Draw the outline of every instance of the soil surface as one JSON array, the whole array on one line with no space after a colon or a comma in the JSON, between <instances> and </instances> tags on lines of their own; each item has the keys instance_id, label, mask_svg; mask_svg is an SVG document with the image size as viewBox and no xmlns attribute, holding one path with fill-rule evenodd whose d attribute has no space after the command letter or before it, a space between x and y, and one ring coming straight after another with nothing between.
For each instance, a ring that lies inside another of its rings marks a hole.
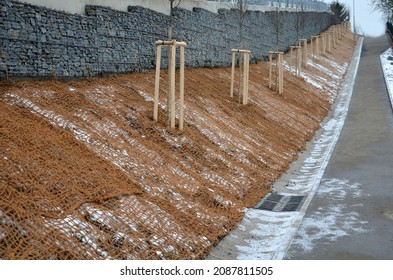
<instances>
[{"instance_id":1,"label":"soil surface","mask_svg":"<svg viewBox=\"0 0 393 280\"><path fill-rule=\"evenodd\" d=\"M354 46L351 34L346 34L332 53L311 62L300 78L290 74L286 65L283 94L279 95L268 87L268 63L260 62L250 65L249 105L241 105L236 92L234 98L229 98L230 82L230 69L186 69L185 90L186 94L185 125L183 132L167 128L165 118L167 78L164 70L161 79L159 122L152 121L154 82L154 72L139 73L67 82L52 80L48 81L0 82L0 259L201 259L242 219L245 209L254 206L268 192L270 187L306 147L307 141L311 140L337 95L343 75L350 60Z\"/></svg>"}]
</instances>

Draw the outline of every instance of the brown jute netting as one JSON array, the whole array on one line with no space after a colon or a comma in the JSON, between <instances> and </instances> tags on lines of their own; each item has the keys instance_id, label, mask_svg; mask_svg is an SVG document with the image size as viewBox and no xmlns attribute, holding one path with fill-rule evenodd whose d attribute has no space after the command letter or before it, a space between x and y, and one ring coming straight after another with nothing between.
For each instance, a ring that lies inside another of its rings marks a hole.
<instances>
[{"instance_id":1,"label":"brown jute netting","mask_svg":"<svg viewBox=\"0 0 393 280\"><path fill-rule=\"evenodd\" d=\"M241 220L245 208L254 206L269 190L270 185L282 174L314 135L338 91L337 77L341 78L351 57L353 43L350 36L340 41L338 50L310 66L304 73L321 87L306 82L304 77L285 76L284 94L280 95L267 88L268 66L264 61L250 66L250 97L248 106L240 105L237 96L229 98L230 69L186 69L186 95L185 126L183 132L166 128L165 113L167 79L164 72L161 79L159 122L152 121L154 72L138 73L66 83L57 81L25 82L1 82L0 90L0 259L199 259L205 257L209 250Z\"/></svg>"}]
</instances>

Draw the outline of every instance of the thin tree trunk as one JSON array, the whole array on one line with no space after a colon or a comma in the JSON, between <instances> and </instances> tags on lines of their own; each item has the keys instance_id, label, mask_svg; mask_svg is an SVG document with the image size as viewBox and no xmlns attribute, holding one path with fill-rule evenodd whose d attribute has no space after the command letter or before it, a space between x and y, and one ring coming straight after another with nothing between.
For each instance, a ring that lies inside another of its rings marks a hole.
<instances>
[{"instance_id":1,"label":"thin tree trunk","mask_svg":"<svg viewBox=\"0 0 393 280\"><path fill-rule=\"evenodd\" d=\"M167 104L166 121L167 127L170 127L171 123L171 97L171 93L169 89L170 88L171 78L170 73L172 73L171 65L172 53L169 46L168 51L168 83L167 100ZM173 37L172 32L172 26L173 6L173 1L170 1L170 15L169 19L168 36L168 40L171 41Z\"/></svg>"},{"instance_id":2,"label":"thin tree trunk","mask_svg":"<svg viewBox=\"0 0 393 280\"><path fill-rule=\"evenodd\" d=\"M239 85L238 96L238 100L239 104L241 102L242 84L242 78L243 74L242 67L242 56L239 52ZM242 31L243 27L241 22L240 27L240 44L239 49L243 49L243 33Z\"/></svg>"}]
</instances>

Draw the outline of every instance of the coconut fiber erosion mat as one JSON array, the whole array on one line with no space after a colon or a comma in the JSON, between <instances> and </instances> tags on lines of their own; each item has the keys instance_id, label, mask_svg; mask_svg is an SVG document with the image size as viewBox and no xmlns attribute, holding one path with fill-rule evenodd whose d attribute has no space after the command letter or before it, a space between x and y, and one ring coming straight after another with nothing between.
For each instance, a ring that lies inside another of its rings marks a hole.
<instances>
[{"instance_id":1,"label":"coconut fiber erosion mat","mask_svg":"<svg viewBox=\"0 0 393 280\"><path fill-rule=\"evenodd\" d=\"M288 167L313 136L329 109L339 89L340 81L351 58L353 43L348 37L340 41L340 51L309 65L301 78L288 75L284 78L284 92L281 96L267 87L268 65L264 61L250 65L249 104L241 106L238 96L229 97L230 69L186 69L184 131L167 128L165 119L167 78L165 72L161 77L161 86L158 123L152 120L154 83L154 72L137 73L69 82L49 81L0 82L0 259L200 259L207 255L210 249L240 221L246 207L252 207L269 191L269 187Z\"/></svg>"}]
</instances>

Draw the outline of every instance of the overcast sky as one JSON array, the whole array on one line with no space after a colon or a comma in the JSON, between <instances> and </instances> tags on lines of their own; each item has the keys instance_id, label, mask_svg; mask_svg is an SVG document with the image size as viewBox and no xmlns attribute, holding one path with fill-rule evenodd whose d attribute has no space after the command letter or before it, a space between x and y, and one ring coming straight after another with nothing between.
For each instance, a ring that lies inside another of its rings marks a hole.
<instances>
[{"instance_id":1,"label":"overcast sky","mask_svg":"<svg viewBox=\"0 0 393 280\"><path fill-rule=\"evenodd\" d=\"M375 11L375 6L371 2L371 0L340 0L338 1L348 6L351 12L351 22L353 22L353 2L355 2L355 21L358 28L357 33L362 33L368 36L378 36L384 34L385 30L385 23L384 18L382 13L378 11ZM324 0L324 2L328 3L335 2L330 0Z\"/></svg>"}]
</instances>

